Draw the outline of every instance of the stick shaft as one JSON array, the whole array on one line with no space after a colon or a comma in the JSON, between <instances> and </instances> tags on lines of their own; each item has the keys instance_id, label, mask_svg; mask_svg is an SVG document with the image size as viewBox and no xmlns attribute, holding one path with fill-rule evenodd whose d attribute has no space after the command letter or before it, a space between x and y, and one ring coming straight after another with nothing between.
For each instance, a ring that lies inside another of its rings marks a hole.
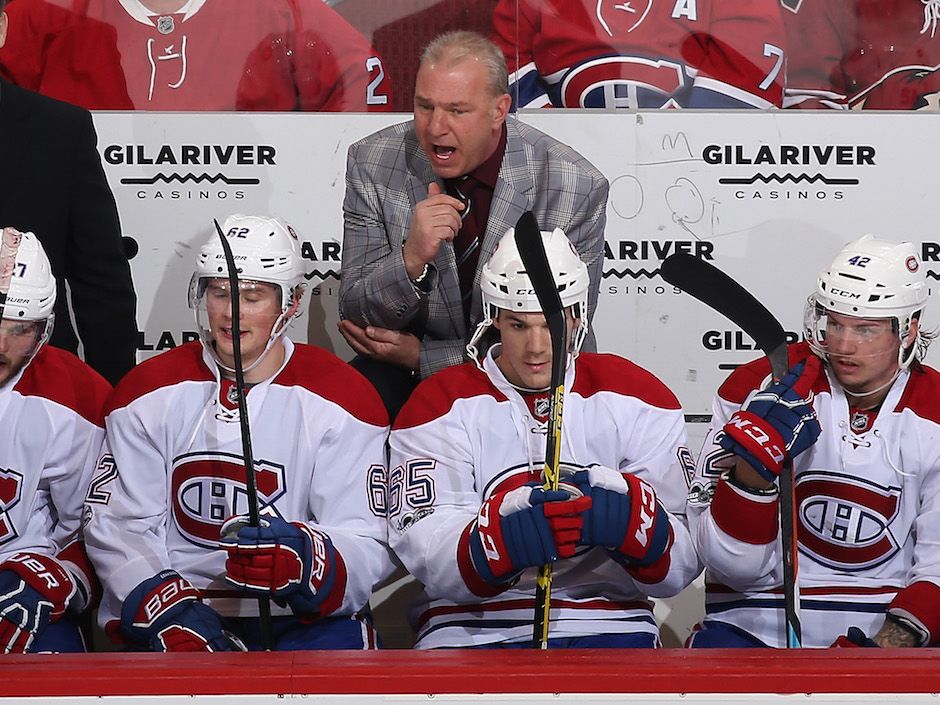
<instances>
[{"instance_id":1,"label":"stick shaft","mask_svg":"<svg viewBox=\"0 0 940 705\"><path fill-rule=\"evenodd\" d=\"M240 430L246 478L246 493L248 508L249 524L254 527L260 526L260 507L255 476L248 409L240 342L240 295L238 274L231 248L217 220L213 220L214 224L221 241L227 267L231 301L232 335L236 393L238 402ZM262 595L258 600L261 638L263 647L268 651L273 649L270 598Z\"/></svg>"},{"instance_id":2,"label":"stick shaft","mask_svg":"<svg viewBox=\"0 0 940 705\"><path fill-rule=\"evenodd\" d=\"M659 272L665 280L698 299L731 320L753 339L768 358L774 379L778 380L786 374L789 366L785 332L779 322L752 294L726 274L702 259L678 252L663 261ZM800 597L798 578L798 550L797 507L792 461L787 459L780 475L779 505L783 561L784 606L786 629L786 641L789 648L800 648L801 642Z\"/></svg>"},{"instance_id":3,"label":"stick shaft","mask_svg":"<svg viewBox=\"0 0 940 705\"><path fill-rule=\"evenodd\" d=\"M524 266L548 325L552 344L552 359L549 412L544 472L544 488L558 490L564 395L564 378L567 359L565 348L567 328L562 303L553 278L539 227L533 214L527 211L519 220L515 229L515 241ZM550 620L552 564L548 563L540 567L536 582L535 609L533 624L533 647L543 649L547 648Z\"/></svg>"}]
</instances>

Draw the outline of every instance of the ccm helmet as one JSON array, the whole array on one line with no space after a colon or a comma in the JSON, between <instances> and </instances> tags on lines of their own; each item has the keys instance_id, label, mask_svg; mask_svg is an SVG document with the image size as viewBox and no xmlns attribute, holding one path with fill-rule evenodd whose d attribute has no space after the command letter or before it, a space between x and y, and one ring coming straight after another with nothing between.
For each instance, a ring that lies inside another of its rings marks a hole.
<instances>
[{"instance_id":1,"label":"ccm helmet","mask_svg":"<svg viewBox=\"0 0 940 705\"><path fill-rule=\"evenodd\" d=\"M290 225L278 218L238 214L227 217L221 229L230 245L240 282L266 282L278 288L281 304L281 314L273 326L264 353L245 368L246 372L258 364L279 336L283 334L289 324L300 312L300 302L305 288L304 269L298 239ZM212 350L212 336L205 308L205 292L210 279L228 279L228 271L222 246L217 233L213 233L200 250L189 288L189 305L194 311L197 327L204 344Z\"/></svg>"},{"instance_id":2,"label":"ccm helmet","mask_svg":"<svg viewBox=\"0 0 940 705\"><path fill-rule=\"evenodd\" d=\"M481 286L483 317L466 348L471 358L479 362L479 355L476 345L494 321L500 309L528 313L542 311L516 245L514 228L510 228L500 241L492 256L482 269ZM589 277L587 267L571 244L563 230L556 228L552 232L542 231L541 235L550 267L563 307L574 307L573 315L580 322L571 342L571 354L577 356L588 330L588 299Z\"/></svg>"},{"instance_id":3,"label":"ccm helmet","mask_svg":"<svg viewBox=\"0 0 940 705\"><path fill-rule=\"evenodd\" d=\"M921 340L919 327L916 335L912 340L910 334L912 320L919 318L926 304L928 293L924 269L913 244L908 242L896 243L878 239L874 235L868 234L845 246L828 268L818 276L816 292L809 297L804 318L806 338L814 351L825 359L828 353L825 338L825 314L830 311L850 317L894 320L900 342L899 365L902 369L908 366L916 356Z\"/></svg>"}]
</instances>

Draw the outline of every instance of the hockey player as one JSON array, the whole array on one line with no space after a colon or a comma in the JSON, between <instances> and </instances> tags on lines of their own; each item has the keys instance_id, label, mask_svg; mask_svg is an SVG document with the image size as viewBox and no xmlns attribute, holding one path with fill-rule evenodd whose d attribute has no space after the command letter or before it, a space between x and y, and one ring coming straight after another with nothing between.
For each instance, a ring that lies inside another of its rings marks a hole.
<instances>
[{"instance_id":1,"label":"hockey player","mask_svg":"<svg viewBox=\"0 0 940 705\"><path fill-rule=\"evenodd\" d=\"M390 438L389 541L403 563L425 587L416 610L419 648L531 645L536 571L542 564L555 560L549 646L556 647L650 647L658 644L658 631L648 596L675 596L701 572L684 519L685 472L691 472L681 409L674 395L650 373L615 355L578 354L587 330L588 270L560 228L542 234L554 278L566 310L569 337L561 453L568 491L546 491L541 488L552 352L546 322L520 260L511 228L481 272L484 316L467 348L474 362L445 369L419 384L397 418ZM492 325L502 340L479 360L476 345Z\"/></svg>"},{"instance_id":2,"label":"hockey player","mask_svg":"<svg viewBox=\"0 0 940 705\"><path fill-rule=\"evenodd\" d=\"M0 73L18 85L89 109L311 111L391 111L391 89L382 61L366 39L321 0L18 0L6 8L12 30L0 57Z\"/></svg>"},{"instance_id":3,"label":"hockey player","mask_svg":"<svg viewBox=\"0 0 940 705\"><path fill-rule=\"evenodd\" d=\"M231 648L230 631L252 650L260 645L256 595L273 599L275 649L375 648L374 634L363 611L374 586L392 571L381 510L372 488L382 487L387 419L373 387L344 363L320 348L291 342L284 331L300 310L305 281L299 244L291 227L275 218L234 215L223 226L239 267L240 337L262 527L245 526L246 486L234 372L231 302L222 245L214 234L201 249L188 296L203 340L177 347L138 366L116 389L106 411L107 449L86 504L88 551L100 574L105 592L98 618L109 634L137 649L218 651Z\"/></svg>"},{"instance_id":4,"label":"hockey player","mask_svg":"<svg viewBox=\"0 0 940 705\"><path fill-rule=\"evenodd\" d=\"M86 651L77 616L96 600L96 582L80 538L82 502L104 439L102 409L110 387L105 380L71 353L45 345L53 329L56 283L47 257L34 233L3 229L4 242L17 246L9 289L0 322L0 653Z\"/></svg>"},{"instance_id":5,"label":"hockey player","mask_svg":"<svg viewBox=\"0 0 940 705\"><path fill-rule=\"evenodd\" d=\"M689 515L692 534L706 567L706 618L690 639L693 647L785 646L777 478L788 454L794 464L803 646L825 647L840 639L840 645L924 646L940 638L940 553L936 552L940 519L940 374L920 362L929 341L921 320L928 293L922 264L910 243L895 244L867 235L847 245L821 275L805 309L805 341L789 348L790 374L754 393L770 370L765 358L735 370L720 388L713 406L713 419L690 492Z\"/></svg>"},{"instance_id":6,"label":"hockey player","mask_svg":"<svg viewBox=\"0 0 940 705\"><path fill-rule=\"evenodd\" d=\"M644 0L634 3L611 0L500 0L494 11L494 39L503 49L510 72L510 91L516 108L560 107L573 108L770 108L782 105L785 57L785 33L778 0Z\"/></svg>"},{"instance_id":7,"label":"hockey player","mask_svg":"<svg viewBox=\"0 0 940 705\"><path fill-rule=\"evenodd\" d=\"M810 108L922 110L937 111L940 107L940 26L940 0L819 0L812 2L797 0L781 0L789 45L785 107Z\"/></svg>"}]
</instances>

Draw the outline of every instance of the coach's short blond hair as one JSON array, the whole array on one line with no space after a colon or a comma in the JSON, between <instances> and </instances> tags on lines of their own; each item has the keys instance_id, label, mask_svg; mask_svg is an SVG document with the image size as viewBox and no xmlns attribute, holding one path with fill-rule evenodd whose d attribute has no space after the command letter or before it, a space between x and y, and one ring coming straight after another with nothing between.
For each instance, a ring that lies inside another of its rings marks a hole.
<instances>
[{"instance_id":1,"label":"coach's short blond hair","mask_svg":"<svg viewBox=\"0 0 940 705\"><path fill-rule=\"evenodd\" d=\"M426 46L421 56L420 66L429 65L427 64L453 66L467 58L473 58L483 63L489 75L488 84L494 98L508 93L508 72L504 56L500 48L487 38L475 32L463 30L455 30L438 35Z\"/></svg>"}]
</instances>

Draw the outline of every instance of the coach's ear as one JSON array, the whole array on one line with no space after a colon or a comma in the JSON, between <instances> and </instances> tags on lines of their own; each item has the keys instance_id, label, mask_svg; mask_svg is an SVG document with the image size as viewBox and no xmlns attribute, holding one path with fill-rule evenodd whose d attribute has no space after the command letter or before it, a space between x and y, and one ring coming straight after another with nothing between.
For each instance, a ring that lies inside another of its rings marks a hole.
<instances>
[{"instance_id":1,"label":"coach's ear","mask_svg":"<svg viewBox=\"0 0 940 705\"><path fill-rule=\"evenodd\" d=\"M3 47L5 43L7 33L8 19L8 15L4 12L0 12L0 47ZM0 6L4 5L0 1Z\"/></svg>"}]
</instances>

